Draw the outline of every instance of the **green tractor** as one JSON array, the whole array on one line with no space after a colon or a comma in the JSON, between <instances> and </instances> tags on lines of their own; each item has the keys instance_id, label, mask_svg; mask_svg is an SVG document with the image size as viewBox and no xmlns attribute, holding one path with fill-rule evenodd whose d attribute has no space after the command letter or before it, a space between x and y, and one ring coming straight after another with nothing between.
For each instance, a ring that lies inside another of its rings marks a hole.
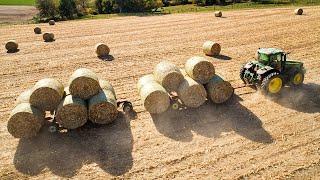
<instances>
[{"instance_id":1,"label":"green tractor","mask_svg":"<svg viewBox=\"0 0 320 180\"><path fill-rule=\"evenodd\" d=\"M261 89L263 93L270 95L274 95L279 93L284 85L288 85L296 87L302 85L306 71L302 62L292 61L287 60L288 53L286 53L280 49L272 48L259 48L256 55L256 60L248 62L241 68L240 73L240 77L246 85L253 85Z\"/></svg>"}]
</instances>

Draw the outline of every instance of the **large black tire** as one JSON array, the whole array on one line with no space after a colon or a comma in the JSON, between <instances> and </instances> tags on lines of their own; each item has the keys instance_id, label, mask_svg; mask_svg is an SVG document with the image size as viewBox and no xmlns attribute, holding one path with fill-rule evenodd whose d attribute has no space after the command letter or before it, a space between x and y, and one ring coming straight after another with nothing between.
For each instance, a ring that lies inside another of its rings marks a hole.
<instances>
[{"instance_id":1,"label":"large black tire","mask_svg":"<svg viewBox=\"0 0 320 180\"><path fill-rule=\"evenodd\" d=\"M246 81L244 79L244 74L246 69L245 69L243 66L240 70L239 74L242 81L246 84Z\"/></svg>"},{"instance_id":2,"label":"large black tire","mask_svg":"<svg viewBox=\"0 0 320 180\"><path fill-rule=\"evenodd\" d=\"M264 94L269 95L274 95L279 94L283 86L283 79L279 73L277 72L272 72L264 78L263 79L261 84L260 89ZM275 84L275 78L278 83L276 83L275 88L270 88L274 82ZM280 81L281 80L280 84L278 81ZM270 84L271 82L272 84Z\"/></svg>"},{"instance_id":3,"label":"large black tire","mask_svg":"<svg viewBox=\"0 0 320 180\"><path fill-rule=\"evenodd\" d=\"M297 69L295 70L291 73L290 74L290 80L289 82L290 86L297 87L301 86L303 84L304 78L304 72L301 70Z\"/></svg>"}]
</instances>

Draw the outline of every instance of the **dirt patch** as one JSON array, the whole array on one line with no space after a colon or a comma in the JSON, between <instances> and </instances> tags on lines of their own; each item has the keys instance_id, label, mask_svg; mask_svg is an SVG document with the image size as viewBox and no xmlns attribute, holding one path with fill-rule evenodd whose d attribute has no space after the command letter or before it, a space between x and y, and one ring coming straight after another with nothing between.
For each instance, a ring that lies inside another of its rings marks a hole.
<instances>
[{"instance_id":1,"label":"dirt patch","mask_svg":"<svg viewBox=\"0 0 320 180\"><path fill-rule=\"evenodd\" d=\"M0 24L11 23L15 23L24 22L32 19L37 13L38 12L36 8L32 6L0 6Z\"/></svg>"}]
</instances>

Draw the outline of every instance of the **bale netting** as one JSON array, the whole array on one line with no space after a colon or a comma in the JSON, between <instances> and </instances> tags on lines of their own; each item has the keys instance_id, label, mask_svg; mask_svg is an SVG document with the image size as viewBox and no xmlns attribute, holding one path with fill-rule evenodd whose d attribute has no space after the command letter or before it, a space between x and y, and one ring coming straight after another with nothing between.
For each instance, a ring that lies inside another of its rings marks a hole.
<instances>
[{"instance_id":1,"label":"bale netting","mask_svg":"<svg viewBox=\"0 0 320 180\"><path fill-rule=\"evenodd\" d=\"M94 96L94 95L98 94L101 89L99 82L98 76L92 71L88 69L84 68L79 68L81 69L77 69L71 76L69 80L69 90L71 94L75 97L81 98L82 99L87 100Z\"/></svg>"},{"instance_id":2,"label":"bale netting","mask_svg":"<svg viewBox=\"0 0 320 180\"><path fill-rule=\"evenodd\" d=\"M89 114L89 120L95 123L100 124L108 124L114 121L117 117L118 116L117 103L116 99L113 93L109 90L104 90L103 88L98 94L94 96L90 99L88 104Z\"/></svg>"},{"instance_id":3,"label":"bale netting","mask_svg":"<svg viewBox=\"0 0 320 180\"><path fill-rule=\"evenodd\" d=\"M75 129L82 126L86 123L88 118L86 102L80 98L76 98L71 95L67 95L61 102L58 107L56 113L56 119L59 124L63 127L69 129Z\"/></svg>"},{"instance_id":4,"label":"bale netting","mask_svg":"<svg viewBox=\"0 0 320 180\"><path fill-rule=\"evenodd\" d=\"M187 76L185 76L185 78L180 85L178 90L177 92L178 96L186 107L196 108L200 106L206 101L207 97L207 93L203 85L201 84L200 84L191 78Z\"/></svg>"},{"instance_id":5,"label":"bale netting","mask_svg":"<svg viewBox=\"0 0 320 180\"><path fill-rule=\"evenodd\" d=\"M96 49L96 53L98 57L107 57L105 56L109 55L110 51L110 49L106 44L102 43L98 43L95 48Z\"/></svg>"},{"instance_id":6,"label":"bale netting","mask_svg":"<svg viewBox=\"0 0 320 180\"><path fill-rule=\"evenodd\" d=\"M101 88L102 89L106 90L110 90L113 94L116 99L116 94L114 89L112 85L111 85L109 81L101 79L99 79L99 84Z\"/></svg>"},{"instance_id":7,"label":"bale netting","mask_svg":"<svg viewBox=\"0 0 320 180\"><path fill-rule=\"evenodd\" d=\"M34 29L34 33L37 34L41 34L42 32L40 27L35 27Z\"/></svg>"},{"instance_id":8,"label":"bale netting","mask_svg":"<svg viewBox=\"0 0 320 180\"><path fill-rule=\"evenodd\" d=\"M215 103L223 103L230 99L234 93L234 89L228 81L224 81L220 76L216 75L208 82L210 83L206 84L206 88L208 95L209 98Z\"/></svg>"},{"instance_id":9,"label":"bale netting","mask_svg":"<svg viewBox=\"0 0 320 180\"><path fill-rule=\"evenodd\" d=\"M216 17L222 17L222 12L220 11L216 11L214 12L215 16Z\"/></svg>"},{"instance_id":10,"label":"bale netting","mask_svg":"<svg viewBox=\"0 0 320 180\"><path fill-rule=\"evenodd\" d=\"M153 73L155 80L163 86L169 93L174 92L176 92L181 82L183 81L184 77L177 66L172 63L165 61L163 61L156 65L156 66Z\"/></svg>"},{"instance_id":11,"label":"bale netting","mask_svg":"<svg viewBox=\"0 0 320 180\"><path fill-rule=\"evenodd\" d=\"M8 131L13 137L18 138L28 138L36 136L36 135L40 130L45 120L45 113L42 111L32 106L28 103L22 103L15 107L12 111L8 121L7 127Z\"/></svg>"},{"instance_id":12,"label":"bale netting","mask_svg":"<svg viewBox=\"0 0 320 180\"><path fill-rule=\"evenodd\" d=\"M31 90L33 89L28 89L26 90L20 94L16 100L16 103L17 105L23 103L29 103L30 99L30 97L33 91Z\"/></svg>"},{"instance_id":13,"label":"bale netting","mask_svg":"<svg viewBox=\"0 0 320 180\"><path fill-rule=\"evenodd\" d=\"M50 78L46 78L41 80L37 82L33 88L33 91L30 97L30 104L43 111L52 111L56 110L56 109L60 103L61 99L63 98L64 92L64 88L62 84L58 81L54 79Z\"/></svg>"},{"instance_id":14,"label":"bale netting","mask_svg":"<svg viewBox=\"0 0 320 180\"><path fill-rule=\"evenodd\" d=\"M185 65L185 70L188 75L189 76L196 81L202 84L204 84L208 83L211 78L215 75L215 69L213 64L209 61L203 57L196 56L189 59L188 59Z\"/></svg>"},{"instance_id":15,"label":"bale netting","mask_svg":"<svg viewBox=\"0 0 320 180\"><path fill-rule=\"evenodd\" d=\"M170 99L169 95L166 91L159 83L155 82L148 82L150 83L146 83L140 90L140 94L141 100L145 108L149 113L153 114L157 114L165 112L169 107L170 105Z\"/></svg>"},{"instance_id":16,"label":"bale netting","mask_svg":"<svg viewBox=\"0 0 320 180\"><path fill-rule=\"evenodd\" d=\"M302 15L303 13L303 9L301 8L297 8L299 9L295 9L294 13L297 15Z\"/></svg>"},{"instance_id":17,"label":"bale netting","mask_svg":"<svg viewBox=\"0 0 320 180\"><path fill-rule=\"evenodd\" d=\"M153 75L154 74L147 74L149 75L145 75L141 77L138 81L137 86L138 92L140 93L141 88L145 85L149 83L153 83L151 82L157 83Z\"/></svg>"},{"instance_id":18,"label":"bale netting","mask_svg":"<svg viewBox=\"0 0 320 180\"><path fill-rule=\"evenodd\" d=\"M18 50L18 43L14 40L9 40L5 45L6 50L10 53L17 52Z\"/></svg>"},{"instance_id":19,"label":"bale netting","mask_svg":"<svg viewBox=\"0 0 320 180\"><path fill-rule=\"evenodd\" d=\"M212 41L206 41L203 45L203 52L208 56L216 56L220 54L221 48L220 44L217 43Z\"/></svg>"},{"instance_id":20,"label":"bale netting","mask_svg":"<svg viewBox=\"0 0 320 180\"><path fill-rule=\"evenodd\" d=\"M55 25L55 21L54 20L50 20L49 23L49 25Z\"/></svg>"},{"instance_id":21,"label":"bale netting","mask_svg":"<svg viewBox=\"0 0 320 180\"><path fill-rule=\"evenodd\" d=\"M46 42L51 42L55 40L54 38L54 34L49 32L48 33L44 33L43 36L43 40Z\"/></svg>"}]
</instances>

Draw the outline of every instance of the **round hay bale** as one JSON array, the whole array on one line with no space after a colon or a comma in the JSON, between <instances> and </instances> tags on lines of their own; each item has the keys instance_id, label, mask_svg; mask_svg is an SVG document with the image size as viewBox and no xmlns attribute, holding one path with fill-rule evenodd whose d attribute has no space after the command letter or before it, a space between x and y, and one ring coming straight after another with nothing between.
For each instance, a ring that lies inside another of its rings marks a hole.
<instances>
[{"instance_id":1,"label":"round hay bale","mask_svg":"<svg viewBox=\"0 0 320 180\"><path fill-rule=\"evenodd\" d=\"M203 45L203 52L208 56L216 56L220 54L221 48L220 44L217 43L212 41L206 41Z\"/></svg>"},{"instance_id":2,"label":"round hay bale","mask_svg":"<svg viewBox=\"0 0 320 180\"><path fill-rule=\"evenodd\" d=\"M207 93L203 85L201 84L200 84L191 78L187 76L185 76L185 78L180 85L178 90L177 93L179 98L180 98L184 105L188 106L186 107L196 108L203 104L206 101L207 97Z\"/></svg>"},{"instance_id":3,"label":"round hay bale","mask_svg":"<svg viewBox=\"0 0 320 180\"><path fill-rule=\"evenodd\" d=\"M215 16L216 17L222 17L222 12L220 11L216 11L214 12Z\"/></svg>"},{"instance_id":4,"label":"round hay bale","mask_svg":"<svg viewBox=\"0 0 320 180\"><path fill-rule=\"evenodd\" d=\"M76 98L71 95L67 95L61 102L58 107L56 113L56 119L59 124L63 127L69 129L75 129L84 125L87 121L88 116L87 113L87 109L86 102L80 98Z\"/></svg>"},{"instance_id":5,"label":"round hay bale","mask_svg":"<svg viewBox=\"0 0 320 180\"><path fill-rule=\"evenodd\" d=\"M155 80L163 86L169 93L174 92L176 92L180 84L183 80L184 78L179 68L175 65L171 63L166 61L163 61L156 65L156 66L153 73Z\"/></svg>"},{"instance_id":6,"label":"round hay bale","mask_svg":"<svg viewBox=\"0 0 320 180\"><path fill-rule=\"evenodd\" d=\"M230 99L234 93L234 89L228 81L224 81L220 76L216 75L208 82L210 83L206 84L206 88L208 95L209 98L215 103L223 103Z\"/></svg>"},{"instance_id":7,"label":"round hay bale","mask_svg":"<svg viewBox=\"0 0 320 180\"><path fill-rule=\"evenodd\" d=\"M13 137L18 138L28 138L36 136L36 135L40 130L45 120L45 113L32 106L28 103L22 103L15 107L12 111L8 121L7 127L8 131Z\"/></svg>"},{"instance_id":8,"label":"round hay bale","mask_svg":"<svg viewBox=\"0 0 320 180\"><path fill-rule=\"evenodd\" d=\"M99 84L101 88L101 89L108 90L110 90L114 95L116 99L116 94L114 89L112 85L111 85L109 81L101 79L99 79Z\"/></svg>"},{"instance_id":9,"label":"round hay bale","mask_svg":"<svg viewBox=\"0 0 320 180\"><path fill-rule=\"evenodd\" d=\"M26 90L20 94L16 100L16 103L17 105L23 103L29 103L30 99L30 97L33 91L31 90L33 89L28 89Z\"/></svg>"},{"instance_id":10,"label":"round hay bale","mask_svg":"<svg viewBox=\"0 0 320 180\"><path fill-rule=\"evenodd\" d=\"M110 51L110 49L107 45L102 43L98 43L95 48L96 48L96 53L98 57L104 57L108 55L109 55Z\"/></svg>"},{"instance_id":11,"label":"round hay bale","mask_svg":"<svg viewBox=\"0 0 320 180\"><path fill-rule=\"evenodd\" d=\"M35 27L34 29L34 33L37 34L41 34L42 32L41 33L41 28L39 27Z\"/></svg>"},{"instance_id":12,"label":"round hay bale","mask_svg":"<svg viewBox=\"0 0 320 180\"><path fill-rule=\"evenodd\" d=\"M64 88L62 84L58 81L54 79L50 78L46 78L41 80L37 82L33 88L33 91L30 97L30 104L43 111L55 111L64 95Z\"/></svg>"},{"instance_id":13,"label":"round hay bale","mask_svg":"<svg viewBox=\"0 0 320 180\"><path fill-rule=\"evenodd\" d=\"M79 68L81 69L77 69L71 76L69 80L69 90L71 94L75 97L81 98L82 99L87 100L94 96L94 95L98 94L101 89L100 85L99 84L99 80L96 74L92 71L88 69L84 68Z\"/></svg>"},{"instance_id":14,"label":"round hay bale","mask_svg":"<svg viewBox=\"0 0 320 180\"><path fill-rule=\"evenodd\" d=\"M170 105L170 99L169 95L163 87L159 84L155 82L148 82L150 83L146 83L140 90L140 94L141 100L145 108L149 113L153 114L157 114L165 112L169 107Z\"/></svg>"},{"instance_id":15,"label":"round hay bale","mask_svg":"<svg viewBox=\"0 0 320 180\"><path fill-rule=\"evenodd\" d=\"M9 52L17 52L18 50L18 45L15 40L9 40L5 45L6 50Z\"/></svg>"},{"instance_id":16,"label":"round hay bale","mask_svg":"<svg viewBox=\"0 0 320 180\"><path fill-rule=\"evenodd\" d=\"M49 23L49 25L55 25L55 21L54 20L50 20Z\"/></svg>"},{"instance_id":17,"label":"round hay bale","mask_svg":"<svg viewBox=\"0 0 320 180\"><path fill-rule=\"evenodd\" d=\"M303 9L301 8L297 8L299 9L295 9L294 13L297 15L302 15L303 13Z\"/></svg>"},{"instance_id":18,"label":"round hay bale","mask_svg":"<svg viewBox=\"0 0 320 180\"><path fill-rule=\"evenodd\" d=\"M138 93L140 93L141 88L146 84L153 82L157 82L156 81L153 75L153 74L147 74L149 75L145 75L141 77L138 81L137 85Z\"/></svg>"},{"instance_id":19,"label":"round hay bale","mask_svg":"<svg viewBox=\"0 0 320 180\"><path fill-rule=\"evenodd\" d=\"M55 40L54 38L54 34L49 32L50 33L44 33L43 36L43 40L46 42L51 42Z\"/></svg>"},{"instance_id":20,"label":"round hay bale","mask_svg":"<svg viewBox=\"0 0 320 180\"><path fill-rule=\"evenodd\" d=\"M199 83L204 84L208 83L211 78L215 75L215 69L212 63L203 57L196 56L187 60L186 64L185 65L185 70L188 75L189 76L193 79Z\"/></svg>"},{"instance_id":21,"label":"round hay bale","mask_svg":"<svg viewBox=\"0 0 320 180\"><path fill-rule=\"evenodd\" d=\"M89 114L89 120L95 123L102 124L108 124L112 122L116 119L118 115L117 104L116 99L112 91L102 89L98 94L94 96L90 99L88 104Z\"/></svg>"}]
</instances>

